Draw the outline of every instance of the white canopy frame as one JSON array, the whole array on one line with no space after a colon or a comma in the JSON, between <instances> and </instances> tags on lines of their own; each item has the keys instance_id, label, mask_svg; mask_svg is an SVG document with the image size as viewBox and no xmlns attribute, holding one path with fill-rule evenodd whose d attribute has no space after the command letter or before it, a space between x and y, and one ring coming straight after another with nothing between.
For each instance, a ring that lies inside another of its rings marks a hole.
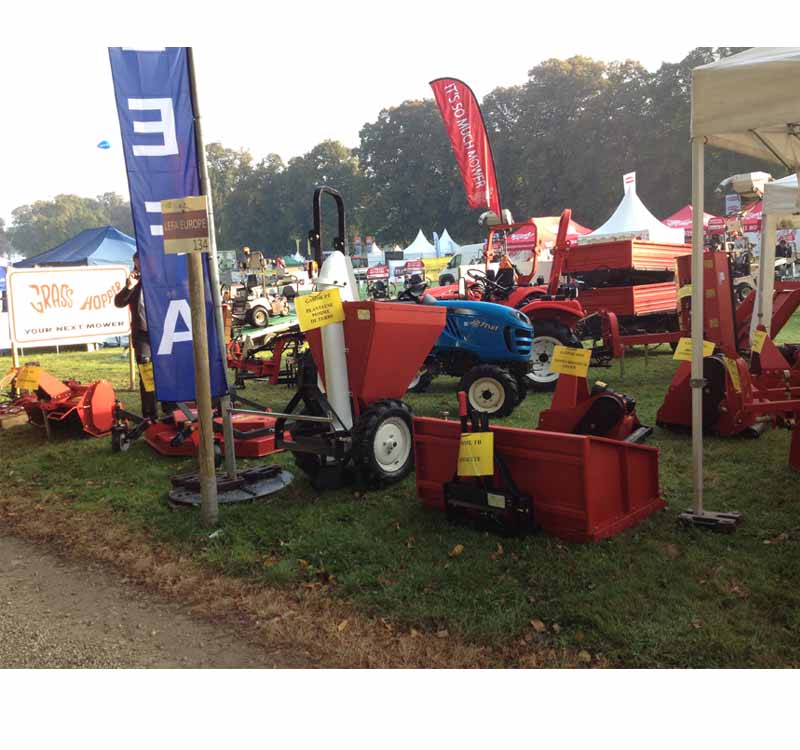
<instances>
[{"instance_id":1,"label":"white canopy frame","mask_svg":"<svg viewBox=\"0 0 800 750\"><path fill-rule=\"evenodd\" d=\"M692 399L693 511L697 518L714 517L703 507L703 428L702 411L703 373L703 285L697 281L703 278L704 149L707 144L781 164L788 170L800 173L800 86L800 47L794 48L753 48L741 53L695 69L692 78L692 116L691 120L693 229L692 248L692 356L691 377ZM778 222L778 213L762 219L762 248L755 324L763 323L768 330L771 317L775 236Z\"/></svg>"}]
</instances>

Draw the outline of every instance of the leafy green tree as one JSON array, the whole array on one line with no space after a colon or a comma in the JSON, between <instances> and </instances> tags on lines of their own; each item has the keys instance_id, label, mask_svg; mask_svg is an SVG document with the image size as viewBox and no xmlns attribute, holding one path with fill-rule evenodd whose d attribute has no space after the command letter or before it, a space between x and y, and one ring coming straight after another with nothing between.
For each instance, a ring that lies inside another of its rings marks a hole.
<instances>
[{"instance_id":1,"label":"leafy green tree","mask_svg":"<svg viewBox=\"0 0 800 750\"><path fill-rule=\"evenodd\" d=\"M0 256L4 256L9 257L13 254L14 250L5 229L5 221L0 217Z\"/></svg>"},{"instance_id":2,"label":"leafy green tree","mask_svg":"<svg viewBox=\"0 0 800 750\"><path fill-rule=\"evenodd\" d=\"M33 204L21 206L12 211L12 224L7 233L14 247L25 256L34 255L56 246L86 229L112 224L125 233L134 234L129 204L115 193L107 193L95 199L63 194L48 201L37 201Z\"/></svg>"},{"instance_id":3,"label":"leafy green tree","mask_svg":"<svg viewBox=\"0 0 800 750\"><path fill-rule=\"evenodd\" d=\"M227 203L240 184L252 174L252 156L249 151L242 149L236 150L227 148L218 143L211 143L206 146L206 152L212 199L215 217L215 228L218 247L222 249L230 249L229 235L235 232L235 228L229 223L226 209Z\"/></svg>"}]
</instances>

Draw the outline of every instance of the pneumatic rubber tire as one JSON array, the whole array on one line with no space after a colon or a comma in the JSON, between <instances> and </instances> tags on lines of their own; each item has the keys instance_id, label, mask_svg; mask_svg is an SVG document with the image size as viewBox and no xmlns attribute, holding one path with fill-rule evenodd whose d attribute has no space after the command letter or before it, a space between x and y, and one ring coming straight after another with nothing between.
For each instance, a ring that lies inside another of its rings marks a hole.
<instances>
[{"instance_id":1,"label":"pneumatic rubber tire","mask_svg":"<svg viewBox=\"0 0 800 750\"><path fill-rule=\"evenodd\" d=\"M365 483L372 486L380 486L398 482L405 478L413 468L414 460L412 429L412 413L410 407L402 401L391 399L374 402L359 417L352 430L354 466Z\"/></svg>"},{"instance_id":2,"label":"pneumatic rubber tire","mask_svg":"<svg viewBox=\"0 0 800 750\"><path fill-rule=\"evenodd\" d=\"M551 371L550 366L555 346L560 345L575 348L582 348L581 342L572 330L565 326L551 321L533 321L534 332L531 351L531 359L532 369L527 378L529 389L540 392L552 391L555 387L558 379L558 374Z\"/></svg>"},{"instance_id":3,"label":"pneumatic rubber tire","mask_svg":"<svg viewBox=\"0 0 800 750\"><path fill-rule=\"evenodd\" d=\"M520 401L518 385L513 375L506 370L496 365L478 365L467 371L462 378L458 389L466 393L469 408L474 411L487 413L494 417L504 417L510 415Z\"/></svg>"}]
</instances>

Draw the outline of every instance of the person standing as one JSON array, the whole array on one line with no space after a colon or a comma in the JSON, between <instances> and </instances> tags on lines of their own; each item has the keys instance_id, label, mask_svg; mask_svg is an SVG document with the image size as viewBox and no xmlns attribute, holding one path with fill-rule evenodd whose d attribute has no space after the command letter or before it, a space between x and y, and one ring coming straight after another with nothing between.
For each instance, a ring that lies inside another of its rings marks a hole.
<instances>
[{"instance_id":1,"label":"person standing","mask_svg":"<svg viewBox=\"0 0 800 750\"><path fill-rule=\"evenodd\" d=\"M155 390L148 390L141 374L142 366L149 366L152 374L152 365L151 350L145 312L145 301L141 279L141 274L138 251L133 254L134 269L128 276L124 287L115 295L114 303L117 308L129 307L131 319L131 341L137 363L140 367L139 384L143 418L158 419Z\"/></svg>"}]
</instances>

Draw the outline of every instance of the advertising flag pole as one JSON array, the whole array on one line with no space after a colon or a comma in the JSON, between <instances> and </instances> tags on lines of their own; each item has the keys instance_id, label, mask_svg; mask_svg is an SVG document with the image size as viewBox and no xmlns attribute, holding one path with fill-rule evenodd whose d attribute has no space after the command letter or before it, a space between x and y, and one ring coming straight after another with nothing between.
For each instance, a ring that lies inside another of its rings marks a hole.
<instances>
[{"instance_id":1,"label":"advertising flag pole","mask_svg":"<svg viewBox=\"0 0 800 750\"><path fill-rule=\"evenodd\" d=\"M209 245L208 260L209 280L214 308L214 317L227 392L220 400L220 408L222 412L226 473L233 480L237 474L232 418L230 410L231 400L228 394L230 386L227 380L227 360L226 341L222 310L222 302L220 289L213 204L203 137L192 46L188 47L187 54L192 104L195 122L195 132L201 195L206 195L209 229Z\"/></svg>"}]
</instances>

